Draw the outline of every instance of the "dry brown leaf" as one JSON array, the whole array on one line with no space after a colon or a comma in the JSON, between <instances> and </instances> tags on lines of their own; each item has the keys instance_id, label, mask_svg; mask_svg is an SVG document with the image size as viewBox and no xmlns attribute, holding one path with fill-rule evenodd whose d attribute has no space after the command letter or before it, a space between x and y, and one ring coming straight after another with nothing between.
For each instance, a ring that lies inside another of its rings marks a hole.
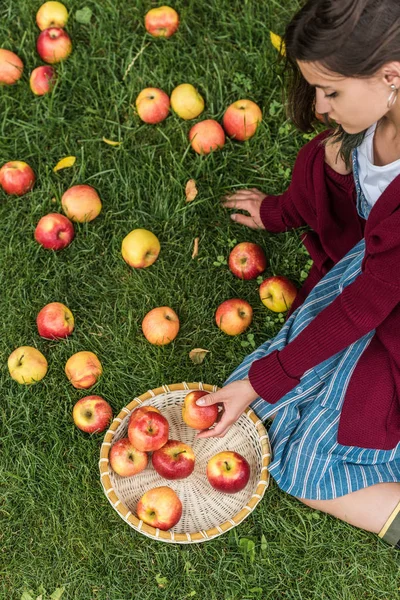
<instances>
[{"instance_id":1,"label":"dry brown leaf","mask_svg":"<svg viewBox=\"0 0 400 600\"><path fill-rule=\"evenodd\" d=\"M199 237L196 237L194 241L194 246L192 255L192 259L196 258L198 254L199 248Z\"/></svg>"},{"instance_id":2,"label":"dry brown leaf","mask_svg":"<svg viewBox=\"0 0 400 600\"><path fill-rule=\"evenodd\" d=\"M102 139L104 143L105 143L111 146L118 146L122 144L122 141L114 141L104 137Z\"/></svg>"},{"instance_id":3,"label":"dry brown leaf","mask_svg":"<svg viewBox=\"0 0 400 600\"><path fill-rule=\"evenodd\" d=\"M210 352L209 350L199 348L195 348L190 351L189 356L191 360L192 360L194 364L200 364L204 361L206 354Z\"/></svg>"},{"instance_id":4,"label":"dry brown leaf","mask_svg":"<svg viewBox=\"0 0 400 600\"><path fill-rule=\"evenodd\" d=\"M71 167L75 164L76 160L76 156L67 156L69 157L65 157L59 161L53 169L54 172L56 172L63 169Z\"/></svg>"},{"instance_id":5,"label":"dry brown leaf","mask_svg":"<svg viewBox=\"0 0 400 600\"><path fill-rule=\"evenodd\" d=\"M186 202L190 202L194 200L196 197L198 193L195 180L191 179L187 182L185 190L186 198Z\"/></svg>"}]
</instances>

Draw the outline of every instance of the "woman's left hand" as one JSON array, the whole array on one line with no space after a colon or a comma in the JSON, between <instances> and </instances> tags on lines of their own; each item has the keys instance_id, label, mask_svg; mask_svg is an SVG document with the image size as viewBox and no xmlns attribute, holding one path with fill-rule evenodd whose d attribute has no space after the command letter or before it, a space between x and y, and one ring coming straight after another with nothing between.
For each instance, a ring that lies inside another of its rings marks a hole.
<instances>
[{"instance_id":1,"label":"woman's left hand","mask_svg":"<svg viewBox=\"0 0 400 600\"><path fill-rule=\"evenodd\" d=\"M231 426L240 416L246 407L247 407L259 396L251 385L248 379L234 381L216 392L208 394L197 400L196 404L202 406L206 406L219 403L223 405L223 411L221 417L213 429L204 430L197 434L195 438L224 437Z\"/></svg>"}]
</instances>

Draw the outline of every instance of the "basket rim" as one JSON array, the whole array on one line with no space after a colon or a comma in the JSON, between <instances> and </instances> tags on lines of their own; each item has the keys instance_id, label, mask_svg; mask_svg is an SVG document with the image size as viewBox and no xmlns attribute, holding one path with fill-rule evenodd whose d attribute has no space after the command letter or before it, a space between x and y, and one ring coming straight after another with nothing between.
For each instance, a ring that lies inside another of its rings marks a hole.
<instances>
[{"instance_id":1,"label":"basket rim","mask_svg":"<svg viewBox=\"0 0 400 600\"><path fill-rule=\"evenodd\" d=\"M262 465L260 479L248 503L233 517L221 524L209 529L191 533L176 533L155 528L138 519L118 497L111 483L109 467L109 454L113 437L120 424L132 410L144 403L144 402L161 394L184 390L190 391L199 389L211 392L217 391L219 387L199 382L182 382L162 386L148 391L132 400L128 405L123 408L113 420L104 437L100 450L100 458L99 462L100 478L103 489L108 500L116 511L131 527L149 537L166 542L185 543L200 542L217 537L237 525L250 514L261 500L269 483L269 475L268 466L270 462L271 452L268 435L262 422L250 407L244 411L254 424L262 450Z\"/></svg>"}]
</instances>

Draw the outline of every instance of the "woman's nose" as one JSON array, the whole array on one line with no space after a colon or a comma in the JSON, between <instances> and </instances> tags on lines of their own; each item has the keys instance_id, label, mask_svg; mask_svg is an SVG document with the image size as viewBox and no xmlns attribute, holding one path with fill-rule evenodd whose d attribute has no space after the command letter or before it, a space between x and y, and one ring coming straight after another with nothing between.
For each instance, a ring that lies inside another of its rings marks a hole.
<instances>
[{"instance_id":1,"label":"woman's nose","mask_svg":"<svg viewBox=\"0 0 400 600\"><path fill-rule=\"evenodd\" d=\"M331 108L329 100L325 98L325 94L323 90L317 88L316 91L316 102L315 107L317 112L323 114L323 113L327 113L329 112Z\"/></svg>"}]
</instances>

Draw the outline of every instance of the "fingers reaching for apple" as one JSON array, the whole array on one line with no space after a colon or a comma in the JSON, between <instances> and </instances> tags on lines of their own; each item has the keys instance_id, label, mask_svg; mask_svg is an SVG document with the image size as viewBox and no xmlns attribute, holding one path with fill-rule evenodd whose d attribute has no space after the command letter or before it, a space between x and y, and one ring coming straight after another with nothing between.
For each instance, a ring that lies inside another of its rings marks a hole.
<instances>
[{"instance_id":1,"label":"fingers reaching for apple","mask_svg":"<svg viewBox=\"0 0 400 600\"><path fill-rule=\"evenodd\" d=\"M247 226L253 229L265 229L260 216L261 204L266 194L255 188L239 190L233 194L223 197L223 206L230 209L241 210L248 212L250 216L244 215L240 213L235 213L231 214L231 219L234 221Z\"/></svg>"}]
</instances>

